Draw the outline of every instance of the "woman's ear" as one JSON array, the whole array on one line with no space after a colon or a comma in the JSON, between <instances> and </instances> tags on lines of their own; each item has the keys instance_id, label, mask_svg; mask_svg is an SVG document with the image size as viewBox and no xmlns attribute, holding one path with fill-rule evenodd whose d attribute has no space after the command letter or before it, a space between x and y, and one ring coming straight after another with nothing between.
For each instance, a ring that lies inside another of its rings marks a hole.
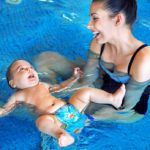
<instances>
[{"instance_id":1,"label":"woman's ear","mask_svg":"<svg viewBox=\"0 0 150 150\"><path fill-rule=\"evenodd\" d=\"M12 88L16 88L16 86L13 80L11 80L10 79L9 84Z\"/></svg>"},{"instance_id":2,"label":"woman's ear","mask_svg":"<svg viewBox=\"0 0 150 150\"><path fill-rule=\"evenodd\" d=\"M114 17L115 21L115 25L118 26L125 24L125 15L123 13L119 13Z\"/></svg>"}]
</instances>

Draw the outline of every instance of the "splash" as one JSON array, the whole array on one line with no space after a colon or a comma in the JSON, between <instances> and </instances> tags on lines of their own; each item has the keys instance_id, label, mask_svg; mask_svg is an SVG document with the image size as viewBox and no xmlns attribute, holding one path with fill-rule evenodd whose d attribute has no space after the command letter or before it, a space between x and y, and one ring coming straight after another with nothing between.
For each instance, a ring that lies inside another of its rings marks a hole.
<instances>
[{"instance_id":1,"label":"splash","mask_svg":"<svg viewBox=\"0 0 150 150\"><path fill-rule=\"evenodd\" d=\"M19 4L23 1L21 0L6 0L7 3L12 4Z\"/></svg>"}]
</instances>

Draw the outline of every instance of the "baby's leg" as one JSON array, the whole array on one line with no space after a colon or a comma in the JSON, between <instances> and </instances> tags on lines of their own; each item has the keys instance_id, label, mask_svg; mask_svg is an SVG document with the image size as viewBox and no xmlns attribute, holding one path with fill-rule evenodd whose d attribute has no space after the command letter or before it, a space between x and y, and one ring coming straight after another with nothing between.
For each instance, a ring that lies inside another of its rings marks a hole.
<instances>
[{"instance_id":1,"label":"baby's leg","mask_svg":"<svg viewBox=\"0 0 150 150\"><path fill-rule=\"evenodd\" d=\"M110 104L117 108L121 106L123 98L125 94L125 87L123 84L116 92L112 94L104 91L104 90L93 88L83 88L74 93L70 99L69 98L69 103L70 103L80 110L81 111L90 103L88 102L93 102L101 104Z\"/></svg>"},{"instance_id":2,"label":"baby's leg","mask_svg":"<svg viewBox=\"0 0 150 150\"><path fill-rule=\"evenodd\" d=\"M114 107L119 108L121 106L123 99L124 96L126 91L125 86L123 83L120 88L115 91L112 95L113 95L113 99L112 104Z\"/></svg>"},{"instance_id":3,"label":"baby's leg","mask_svg":"<svg viewBox=\"0 0 150 150\"><path fill-rule=\"evenodd\" d=\"M58 142L59 146L64 147L70 145L74 142L74 138L70 135L63 129L61 127L61 122L53 115L45 115L41 116L37 119L36 124L40 131L41 131L58 139Z\"/></svg>"}]
</instances>

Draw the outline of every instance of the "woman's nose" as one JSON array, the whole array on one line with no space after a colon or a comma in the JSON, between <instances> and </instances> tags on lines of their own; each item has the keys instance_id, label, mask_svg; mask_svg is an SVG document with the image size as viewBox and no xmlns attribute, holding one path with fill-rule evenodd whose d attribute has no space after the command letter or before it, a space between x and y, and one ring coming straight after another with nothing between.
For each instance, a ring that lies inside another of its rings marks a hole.
<instances>
[{"instance_id":1,"label":"woman's nose","mask_svg":"<svg viewBox=\"0 0 150 150\"><path fill-rule=\"evenodd\" d=\"M87 25L88 30L89 29L92 29L92 25L91 20L90 20Z\"/></svg>"}]
</instances>

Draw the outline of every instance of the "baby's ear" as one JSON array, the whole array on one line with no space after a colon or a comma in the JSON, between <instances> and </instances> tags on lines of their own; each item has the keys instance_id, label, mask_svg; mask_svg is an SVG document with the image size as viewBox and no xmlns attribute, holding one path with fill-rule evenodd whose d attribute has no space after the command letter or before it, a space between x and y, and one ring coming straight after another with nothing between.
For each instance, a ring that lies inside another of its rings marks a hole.
<instances>
[{"instance_id":1,"label":"baby's ear","mask_svg":"<svg viewBox=\"0 0 150 150\"><path fill-rule=\"evenodd\" d=\"M10 79L9 84L12 88L16 88L16 86L13 80L11 80Z\"/></svg>"}]
</instances>

